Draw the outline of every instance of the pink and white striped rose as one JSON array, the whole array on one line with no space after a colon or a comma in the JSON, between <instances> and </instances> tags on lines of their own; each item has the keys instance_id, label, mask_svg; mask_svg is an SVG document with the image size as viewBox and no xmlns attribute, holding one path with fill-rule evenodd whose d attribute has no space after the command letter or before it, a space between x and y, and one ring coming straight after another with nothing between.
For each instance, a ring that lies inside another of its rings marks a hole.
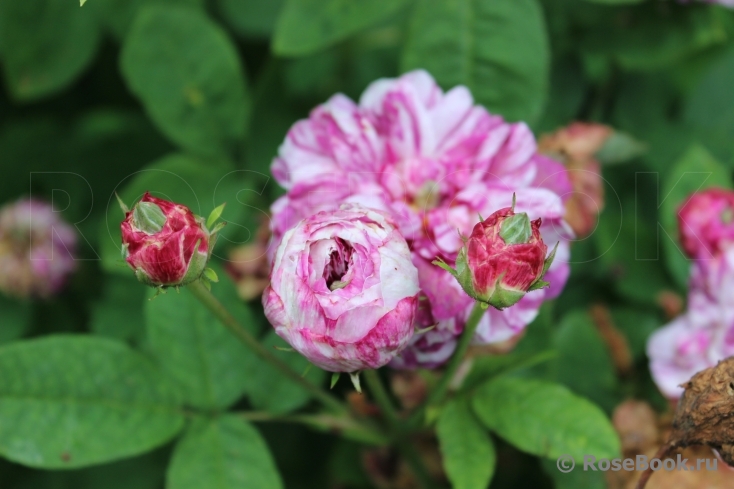
<instances>
[{"instance_id":1,"label":"pink and white striped rose","mask_svg":"<svg viewBox=\"0 0 734 489\"><path fill-rule=\"evenodd\" d=\"M407 243L386 215L377 211L354 205L346 205L335 211L323 211L304 219L284 234L273 260L270 284L263 294L265 314L279 335L314 364L331 372L354 372L364 369L376 369L386 364L405 348L413 334L419 294L418 273L411 261L411 254Z\"/></svg>"}]
</instances>

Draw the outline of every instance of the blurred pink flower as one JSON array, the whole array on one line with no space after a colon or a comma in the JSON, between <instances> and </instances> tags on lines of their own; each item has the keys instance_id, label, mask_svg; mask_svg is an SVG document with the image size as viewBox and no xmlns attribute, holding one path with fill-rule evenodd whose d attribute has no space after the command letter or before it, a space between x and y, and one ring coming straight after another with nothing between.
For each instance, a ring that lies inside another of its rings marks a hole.
<instances>
[{"instance_id":1,"label":"blurred pink flower","mask_svg":"<svg viewBox=\"0 0 734 489\"><path fill-rule=\"evenodd\" d=\"M386 364L406 346L413 333L419 293L418 276L407 243L383 213L353 205L346 205L335 211L318 213L302 221L285 233L275 255L271 275L271 282L263 296L265 314L279 335L313 363L330 372L349 372L378 368Z\"/></svg>"},{"instance_id":2,"label":"blurred pink flower","mask_svg":"<svg viewBox=\"0 0 734 489\"><path fill-rule=\"evenodd\" d=\"M511 205L513 193L517 196L516 212L526 212L532 219L543 218L542 235L547 243L561 242L553 266L547 276L552 288L533 292L498 317L486 317L491 323L475 341L495 342L520 331L534 318L541 302L558 294L567 279L570 230L563 220L565 210L562 194L572 187L563 165L536 153L536 142L529 128L523 123L511 124L475 105L468 88L460 86L444 93L426 71L414 71L395 79L381 79L369 86L357 104L343 95L336 95L291 128L273 164L274 177L288 192L274 204L272 226L276 244L284 233L302 219L322 210L335 209L342 202L356 203L389 213L410 246L419 272L421 288L429 300L431 324L452 325L432 330L413 339L411 358L424 358L420 348L426 347L434 364L434 349L450 353L452 341L461 330L473 300L461 291L450 274L439 269L427 271L430 261L439 257L452 266L463 243L458 232L468 236L479 217ZM402 366L420 366L421 362L406 362ZM517 323L519 316L525 324Z\"/></svg>"},{"instance_id":3,"label":"blurred pink flower","mask_svg":"<svg viewBox=\"0 0 734 489\"><path fill-rule=\"evenodd\" d=\"M4 206L0 211L0 291L9 295L23 298L30 297L47 298L56 294L63 288L69 275L77 268L73 256L76 247L77 239L75 229L61 219L59 213L54 212L50 204L34 199L24 199Z\"/></svg>"},{"instance_id":4,"label":"blurred pink flower","mask_svg":"<svg viewBox=\"0 0 734 489\"><path fill-rule=\"evenodd\" d=\"M734 287L734 247L729 247L714 259L694 263L692 267L687 311L653 334L648 341L647 351L650 362L650 368L653 378L663 394L670 398L678 398L683 391L678 385L687 381L698 371L714 366L717 362L734 354L734 298L731 293Z\"/></svg>"},{"instance_id":5,"label":"blurred pink flower","mask_svg":"<svg viewBox=\"0 0 734 489\"><path fill-rule=\"evenodd\" d=\"M681 242L686 253L692 258L702 260L710 260L719 254L721 250L734 242L734 192L719 188L710 188L693 194L683 203L678 212L679 229Z\"/></svg>"}]
</instances>

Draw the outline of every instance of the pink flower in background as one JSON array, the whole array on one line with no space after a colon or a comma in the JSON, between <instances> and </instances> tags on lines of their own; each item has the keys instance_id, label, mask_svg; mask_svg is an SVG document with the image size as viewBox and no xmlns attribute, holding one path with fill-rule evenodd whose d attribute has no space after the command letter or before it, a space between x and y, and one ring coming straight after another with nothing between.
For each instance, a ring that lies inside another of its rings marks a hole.
<instances>
[{"instance_id":1,"label":"pink flower in background","mask_svg":"<svg viewBox=\"0 0 734 489\"><path fill-rule=\"evenodd\" d=\"M435 366L437 357L450 357L451 343L460 332L473 300L456 287L454 277L442 270L426 270L432 260L439 257L452 266L463 244L458 233L469 234L481 215L489 215L498 209L511 206L513 193L517 196L516 212L526 212L532 220L542 218L541 234L547 242L561 241L556 260L548 275L552 288L532 292L512 308L486 319L491 322L477 341L493 342L519 332L534 318L541 302L560 293L568 275L568 243L571 233L563 221L564 205L562 194L572 187L563 166L537 153L535 139L525 123L510 124L475 104L468 89L460 86L444 93L426 71L414 71L395 79L378 80L368 87L357 104L343 95L336 95L291 128L273 164L275 178L288 192L272 206L274 242L300 220L323 210L334 210L341 202L351 202L383 211L390 215L409 244L415 266L419 269L420 285L429 302L428 323L442 326L414 338L405 354L415 361L404 361L402 366L421 366L420 358L429 358L427 365Z\"/></svg>"},{"instance_id":2,"label":"pink flower in background","mask_svg":"<svg viewBox=\"0 0 734 489\"><path fill-rule=\"evenodd\" d=\"M125 219L121 224L123 257L134 272L139 281L148 285L159 286L176 286L188 284L201 276L207 264L213 243L210 243L211 236L205 226L202 218L195 216L189 208L183 205L154 197L147 192L131 211L126 212Z\"/></svg>"},{"instance_id":3,"label":"pink flower in background","mask_svg":"<svg viewBox=\"0 0 734 489\"><path fill-rule=\"evenodd\" d=\"M679 385L688 381L695 373L715 365L719 361L734 354L734 323L726 321L727 313L721 310L718 304L703 300L700 296L689 304L689 310L653 334L648 341L647 352L650 362L650 369L654 380L661 391L668 398L677 399L684 391Z\"/></svg>"},{"instance_id":4,"label":"pink flower in background","mask_svg":"<svg viewBox=\"0 0 734 489\"><path fill-rule=\"evenodd\" d=\"M731 292L734 288L734 247L729 242L726 233L709 233L708 236L725 236L720 240L713 239L709 241L710 247L700 252L705 253L715 249L716 255L709 259L696 260L692 263L689 283L688 310L670 323L653 334L648 341L647 349L652 376L662 393L672 399L678 398L683 391L678 385L687 381L698 371L715 366L717 362L734 354L734 297ZM696 221L705 230L711 230L712 224L702 221ZM716 221L719 217L720 208L711 213L711 218ZM690 201L698 201L697 206L702 202L694 195ZM706 191L705 200L711 196L710 191Z\"/></svg>"},{"instance_id":5,"label":"pink flower in background","mask_svg":"<svg viewBox=\"0 0 734 489\"><path fill-rule=\"evenodd\" d=\"M680 208L678 214L680 238L684 250L691 258L703 260L711 259L718 255L722 249L734 242L734 192L719 188L712 188L692 194Z\"/></svg>"},{"instance_id":6,"label":"pink flower in background","mask_svg":"<svg viewBox=\"0 0 734 489\"><path fill-rule=\"evenodd\" d=\"M34 199L23 199L3 207L0 211L0 291L12 296L47 298L59 292L63 287L68 277L76 268L73 254L76 248L77 238L74 228L62 220L58 212L54 212L50 204Z\"/></svg>"},{"instance_id":7,"label":"pink flower in background","mask_svg":"<svg viewBox=\"0 0 734 489\"><path fill-rule=\"evenodd\" d=\"M378 368L386 364L405 347L413 334L419 295L418 275L406 241L383 213L355 205L346 205L335 211L318 213L302 221L285 233L274 257L270 283L263 296L265 314L279 335L313 363L329 372L348 372Z\"/></svg>"}]
</instances>

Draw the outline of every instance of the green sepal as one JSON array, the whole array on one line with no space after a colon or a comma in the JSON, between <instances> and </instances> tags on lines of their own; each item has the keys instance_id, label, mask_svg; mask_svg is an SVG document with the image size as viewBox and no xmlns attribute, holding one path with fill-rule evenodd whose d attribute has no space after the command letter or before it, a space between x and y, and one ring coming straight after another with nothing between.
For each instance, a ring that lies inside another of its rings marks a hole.
<instances>
[{"instance_id":1,"label":"green sepal","mask_svg":"<svg viewBox=\"0 0 734 489\"><path fill-rule=\"evenodd\" d=\"M500 230L499 234L507 245L524 244L529 242L532 235L532 230L529 217L526 213L518 213L504 220L500 225Z\"/></svg>"},{"instance_id":2,"label":"green sepal","mask_svg":"<svg viewBox=\"0 0 734 489\"><path fill-rule=\"evenodd\" d=\"M542 279L545 274L548 270L552 263L555 257L559 242L557 242L551 252L546 259L545 259L543 268L540 276L539 279Z\"/></svg>"},{"instance_id":3,"label":"green sepal","mask_svg":"<svg viewBox=\"0 0 734 489\"><path fill-rule=\"evenodd\" d=\"M362 393L361 384L361 382L359 376L360 372L358 371L356 372L351 372L349 373L350 377L350 379L354 387L357 392Z\"/></svg>"},{"instance_id":4,"label":"green sepal","mask_svg":"<svg viewBox=\"0 0 734 489\"><path fill-rule=\"evenodd\" d=\"M501 283L502 277L500 277L497 282L494 290L490 298L486 302L490 305L499 310L509 307L515 304L525 296L526 292L506 289L502 288Z\"/></svg>"},{"instance_id":5,"label":"green sepal","mask_svg":"<svg viewBox=\"0 0 734 489\"><path fill-rule=\"evenodd\" d=\"M121 209L126 216L129 211L129 209L127 206L122 200L119 195L115 192L115 195L119 205Z\"/></svg>"},{"instance_id":6,"label":"green sepal","mask_svg":"<svg viewBox=\"0 0 734 489\"><path fill-rule=\"evenodd\" d=\"M214 224L221 216L225 207L226 203L217 207L212 211L207 219L206 224L207 228L211 228Z\"/></svg>"},{"instance_id":7,"label":"green sepal","mask_svg":"<svg viewBox=\"0 0 734 489\"><path fill-rule=\"evenodd\" d=\"M123 243L121 247L121 253L122 259L126 261L129 255L129 249L128 251L129 245L124 243Z\"/></svg>"},{"instance_id":8,"label":"green sepal","mask_svg":"<svg viewBox=\"0 0 734 489\"><path fill-rule=\"evenodd\" d=\"M166 222L166 216L157 204L150 202L140 202L133 208L133 222L135 226L146 234L151 235L155 234L161 231Z\"/></svg>"},{"instance_id":9,"label":"green sepal","mask_svg":"<svg viewBox=\"0 0 734 489\"><path fill-rule=\"evenodd\" d=\"M216 224L210 233L213 236L226 226L227 222L220 222Z\"/></svg>"},{"instance_id":10,"label":"green sepal","mask_svg":"<svg viewBox=\"0 0 734 489\"><path fill-rule=\"evenodd\" d=\"M215 283L219 282L218 276L217 275L215 271L211 268L206 268L203 273L206 278L210 281Z\"/></svg>"},{"instance_id":11,"label":"green sepal","mask_svg":"<svg viewBox=\"0 0 734 489\"><path fill-rule=\"evenodd\" d=\"M550 282L545 281L541 279L537 279L528 289L528 291L531 291L541 289L550 286Z\"/></svg>"},{"instance_id":12,"label":"green sepal","mask_svg":"<svg viewBox=\"0 0 734 489\"><path fill-rule=\"evenodd\" d=\"M177 285L186 285L202 277L208 261L210 253L199 253L199 247L202 241L197 239L194 250L185 275ZM204 280L203 282L208 282L208 280Z\"/></svg>"},{"instance_id":13,"label":"green sepal","mask_svg":"<svg viewBox=\"0 0 734 489\"><path fill-rule=\"evenodd\" d=\"M200 281L208 291L211 291L211 282L209 282L206 278L202 277L201 276Z\"/></svg>"},{"instance_id":14,"label":"green sepal","mask_svg":"<svg viewBox=\"0 0 734 489\"><path fill-rule=\"evenodd\" d=\"M295 349L291 347L287 347L275 346L273 348L278 351L287 352L295 352Z\"/></svg>"},{"instance_id":15,"label":"green sepal","mask_svg":"<svg viewBox=\"0 0 734 489\"><path fill-rule=\"evenodd\" d=\"M330 384L330 389L333 389L340 377L341 373L339 372L334 372L331 377Z\"/></svg>"},{"instance_id":16,"label":"green sepal","mask_svg":"<svg viewBox=\"0 0 734 489\"><path fill-rule=\"evenodd\" d=\"M155 286L157 287L157 284L153 283L147 273L141 268L137 268L134 273L138 281L146 285Z\"/></svg>"}]
</instances>

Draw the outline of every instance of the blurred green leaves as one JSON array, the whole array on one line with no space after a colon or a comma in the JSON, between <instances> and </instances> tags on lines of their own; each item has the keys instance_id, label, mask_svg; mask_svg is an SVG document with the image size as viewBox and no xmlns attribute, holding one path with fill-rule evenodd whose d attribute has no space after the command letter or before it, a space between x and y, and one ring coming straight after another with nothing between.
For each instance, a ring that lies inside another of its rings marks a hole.
<instances>
[{"instance_id":1,"label":"blurred green leaves","mask_svg":"<svg viewBox=\"0 0 734 489\"><path fill-rule=\"evenodd\" d=\"M460 84L468 86L477 102L511 120L533 121L541 115L546 99L549 81L550 53L542 9L536 0L449 0L441 2L418 0L410 22L409 34L405 44L402 69L406 70L420 68L428 70L446 90Z\"/></svg>"},{"instance_id":2,"label":"blurred green leaves","mask_svg":"<svg viewBox=\"0 0 734 489\"><path fill-rule=\"evenodd\" d=\"M177 144L195 153L206 155L227 155L244 139L250 104L243 68L235 48L221 27L197 11L185 8L156 6L143 9L136 19L123 45L120 64L122 72L131 91L139 97L149 115L164 134Z\"/></svg>"},{"instance_id":3,"label":"blurred green leaves","mask_svg":"<svg viewBox=\"0 0 734 489\"><path fill-rule=\"evenodd\" d=\"M168 470L166 488L173 489L283 489L283 484L264 441L256 430L244 420L234 415L227 415L209 420L200 419L195 421L177 447Z\"/></svg>"},{"instance_id":4,"label":"blurred green leaves","mask_svg":"<svg viewBox=\"0 0 734 489\"><path fill-rule=\"evenodd\" d=\"M286 0L277 21L272 48L276 54L284 56L301 56L313 53L360 31L394 14L410 2L408 0Z\"/></svg>"},{"instance_id":5,"label":"blurred green leaves","mask_svg":"<svg viewBox=\"0 0 734 489\"><path fill-rule=\"evenodd\" d=\"M31 466L51 469L82 467L146 452L170 439L183 427L184 419L175 391L149 360L119 343L102 338L63 335L14 343L0 348L0 421L0 453L9 459Z\"/></svg>"},{"instance_id":6,"label":"blurred green leaves","mask_svg":"<svg viewBox=\"0 0 734 489\"><path fill-rule=\"evenodd\" d=\"M93 14L88 8L81 8L66 0L24 0L0 2L0 54L3 61L2 65L7 85L14 98L21 101L29 101L52 95L68 87L92 61L101 39L100 32Z\"/></svg>"}]
</instances>

